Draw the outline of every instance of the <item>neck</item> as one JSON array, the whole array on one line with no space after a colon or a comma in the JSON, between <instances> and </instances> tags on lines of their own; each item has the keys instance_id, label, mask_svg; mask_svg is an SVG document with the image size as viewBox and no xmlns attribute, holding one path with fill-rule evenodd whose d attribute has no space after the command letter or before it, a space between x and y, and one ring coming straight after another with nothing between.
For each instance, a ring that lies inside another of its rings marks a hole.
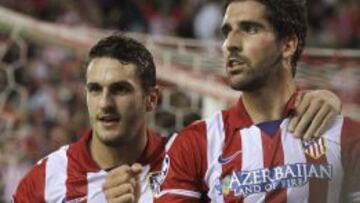
<instances>
[{"instance_id":1,"label":"neck","mask_svg":"<svg viewBox=\"0 0 360 203\"><path fill-rule=\"evenodd\" d=\"M288 101L295 91L296 87L295 82L291 74L288 69L284 69L274 76L274 78L269 78L268 82L261 88L255 91L247 92L243 92L242 96L244 105L246 109L252 120L255 124L267 121L276 120L281 119L285 107Z\"/></svg>"},{"instance_id":2,"label":"neck","mask_svg":"<svg viewBox=\"0 0 360 203\"><path fill-rule=\"evenodd\" d=\"M138 133L142 133L136 136L131 140L130 140L125 143L113 146L109 146L100 141L93 130L93 135L89 145L91 155L95 162L103 169L110 168L121 165L126 164L130 165L136 162L141 155L145 149L148 139L146 133L146 129L144 128Z\"/></svg>"}]
</instances>

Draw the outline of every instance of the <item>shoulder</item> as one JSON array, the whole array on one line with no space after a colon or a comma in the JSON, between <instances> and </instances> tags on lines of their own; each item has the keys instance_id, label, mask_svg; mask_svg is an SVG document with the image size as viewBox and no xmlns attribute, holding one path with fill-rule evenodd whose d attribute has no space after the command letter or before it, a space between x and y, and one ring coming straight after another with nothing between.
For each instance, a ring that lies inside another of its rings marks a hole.
<instances>
[{"instance_id":1,"label":"shoulder","mask_svg":"<svg viewBox=\"0 0 360 203\"><path fill-rule=\"evenodd\" d=\"M203 143L206 139L206 124L205 120L200 120L193 123L186 127L182 130L175 134L171 136L172 137L168 140L166 149L168 150L174 146L179 147L183 147L187 148L198 143Z\"/></svg>"},{"instance_id":2,"label":"shoulder","mask_svg":"<svg viewBox=\"0 0 360 203\"><path fill-rule=\"evenodd\" d=\"M227 111L218 111L207 118L202 120L197 121L188 126L178 133L183 137L191 137L195 139L206 139L207 132L212 129L215 128L223 128L224 118L225 120L228 116L229 112ZM196 135L195 137L193 136Z\"/></svg>"},{"instance_id":3,"label":"shoulder","mask_svg":"<svg viewBox=\"0 0 360 203\"><path fill-rule=\"evenodd\" d=\"M45 173L46 167L49 161L53 160L57 160L57 163L55 164L60 164L60 162L65 161L66 161L66 152L69 146L70 145L67 145L63 146L59 149L51 153L45 157L39 160L28 173L25 177L26 178L39 177L37 176L42 175Z\"/></svg>"},{"instance_id":4,"label":"shoulder","mask_svg":"<svg viewBox=\"0 0 360 203\"><path fill-rule=\"evenodd\" d=\"M172 136L169 140L166 147L167 151L171 148L176 147L176 148L180 147L184 149L193 148L197 149L199 148L206 147L209 137L213 136L213 134L219 131L223 131L224 127L224 120L226 116L226 111L218 111L209 117L205 119L196 121L177 133Z\"/></svg>"},{"instance_id":5,"label":"shoulder","mask_svg":"<svg viewBox=\"0 0 360 203\"><path fill-rule=\"evenodd\" d=\"M42 184L42 182L38 180L45 180L46 172L49 162L56 162L53 164L57 165L61 165L61 163L66 161L66 151L68 147L68 145L66 145L55 151L51 153L37 162L31 169L24 177L20 183L18 187L18 188L33 187L39 184Z\"/></svg>"},{"instance_id":6,"label":"shoulder","mask_svg":"<svg viewBox=\"0 0 360 203\"><path fill-rule=\"evenodd\" d=\"M34 180L38 180L36 179L46 175L45 174L46 166L48 159L46 156L45 158L44 158L37 162L37 164L33 166L33 167L24 177L22 182L26 182Z\"/></svg>"},{"instance_id":7,"label":"shoulder","mask_svg":"<svg viewBox=\"0 0 360 203\"><path fill-rule=\"evenodd\" d=\"M71 145L67 145L63 146L57 150L51 153L46 157L43 159L46 159L47 164L56 165L60 166L61 165L66 164L68 161L68 151L69 147L73 145L72 143ZM42 160L38 161L41 162Z\"/></svg>"},{"instance_id":8,"label":"shoulder","mask_svg":"<svg viewBox=\"0 0 360 203\"><path fill-rule=\"evenodd\" d=\"M41 202L44 197L45 179L46 175L46 171L47 157L38 162L23 178L18 185L15 193L13 196L14 202L27 202L36 200L37 202Z\"/></svg>"}]
</instances>

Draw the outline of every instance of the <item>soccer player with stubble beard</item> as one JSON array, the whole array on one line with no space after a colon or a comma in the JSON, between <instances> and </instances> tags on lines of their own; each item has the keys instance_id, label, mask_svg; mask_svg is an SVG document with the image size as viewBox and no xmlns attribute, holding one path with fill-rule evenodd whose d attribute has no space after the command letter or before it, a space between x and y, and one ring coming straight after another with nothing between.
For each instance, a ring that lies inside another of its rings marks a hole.
<instances>
[{"instance_id":1,"label":"soccer player with stubble beard","mask_svg":"<svg viewBox=\"0 0 360 203\"><path fill-rule=\"evenodd\" d=\"M193 124L179 133L173 142L164 159L161 175L158 180L159 184L155 197L155 203L204 202L243 202L247 203L262 202L360 202L360 128L359 123L339 115L321 137L309 140L295 139L292 132L288 130L289 120L294 108L294 99L300 93L295 81L296 65L305 44L306 30L306 15L305 2L301 0L234 0L228 2L221 29L225 38L223 45L223 52L226 59L226 71L232 88L243 92L236 105L218 113L207 119Z\"/></svg>"}]
</instances>

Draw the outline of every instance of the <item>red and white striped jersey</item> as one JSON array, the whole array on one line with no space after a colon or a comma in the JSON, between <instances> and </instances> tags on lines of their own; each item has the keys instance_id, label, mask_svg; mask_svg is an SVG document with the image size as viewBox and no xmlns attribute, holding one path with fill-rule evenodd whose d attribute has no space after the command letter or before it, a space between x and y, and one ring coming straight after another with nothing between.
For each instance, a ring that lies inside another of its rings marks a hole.
<instances>
[{"instance_id":1,"label":"red and white striped jersey","mask_svg":"<svg viewBox=\"0 0 360 203\"><path fill-rule=\"evenodd\" d=\"M60 203L98 202L106 202L102 188L107 172L99 167L92 158L88 149L88 143L92 135L91 131L83 135L80 140L72 144L64 146L57 150L38 162L28 174L23 179L20 183L13 197L14 203L39 203L43 202ZM148 142L146 148L138 161L142 164L144 169L141 175L141 191L140 202L146 203L152 202L153 196L148 181L148 177L152 172L160 170L161 162L165 151L164 140L158 135L148 132Z\"/></svg>"},{"instance_id":2,"label":"red and white striped jersey","mask_svg":"<svg viewBox=\"0 0 360 203\"><path fill-rule=\"evenodd\" d=\"M243 202L247 203L262 202L341 202L345 199L360 203L360 127L358 123L342 116L338 117L332 126L318 139L314 139L306 142L295 138L287 129L289 119L285 118L279 122L273 133L269 133L257 125L253 124L240 99L237 105L227 110L219 112L208 119L193 124L179 133L165 156L160 176L158 180L160 186L155 195L155 203L161 203L170 202L174 203L181 202ZM289 115L293 105L293 98L288 104L284 115Z\"/></svg>"}]
</instances>

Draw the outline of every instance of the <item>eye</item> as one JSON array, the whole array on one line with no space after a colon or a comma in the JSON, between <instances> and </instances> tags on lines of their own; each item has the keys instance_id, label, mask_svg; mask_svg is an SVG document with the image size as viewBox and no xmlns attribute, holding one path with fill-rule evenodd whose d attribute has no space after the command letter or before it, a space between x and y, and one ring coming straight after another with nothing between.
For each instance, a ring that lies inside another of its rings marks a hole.
<instances>
[{"instance_id":1,"label":"eye","mask_svg":"<svg viewBox=\"0 0 360 203\"><path fill-rule=\"evenodd\" d=\"M110 92L115 95L121 95L126 94L132 91L133 90L132 86L126 83L118 83L120 84L115 84L110 87Z\"/></svg>"},{"instance_id":2,"label":"eye","mask_svg":"<svg viewBox=\"0 0 360 203\"><path fill-rule=\"evenodd\" d=\"M258 33L259 30L259 26L257 24L251 23L245 23L241 25L242 30L247 33L250 34L254 34Z\"/></svg>"},{"instance_id":3,"label":"eye","mask_svg":"<svg viewBox=\"0 0 360 203\"><path fill-rule=\"evenodd\" d=\"M87 85L86 88L88 92L93 93L101 92L102 89L100 85L91 83Z\"/></svg>"},{"instance_id":4,"label":"eye","mask_svg":"<svg viewBox=\"0 0 360 203\"><path fill-rule=\"evenodd\" d=\"M230 33L231 29L229 25L223 25L221 28L221 33L222 33L224 38L227 38L228 34Z\"/></svg>"},{"instance_id":5,"label":"eye","mask_svg":"<svg viewBox=\"0 0 360 203\"><path fill-rule=\"evenodd\" d=\"M130 91L126 88L124 87L120 87L122 88L115 88L111 89L111 93L115 95L119 95L124 94Z\"/></svg>"}]
</instances>

